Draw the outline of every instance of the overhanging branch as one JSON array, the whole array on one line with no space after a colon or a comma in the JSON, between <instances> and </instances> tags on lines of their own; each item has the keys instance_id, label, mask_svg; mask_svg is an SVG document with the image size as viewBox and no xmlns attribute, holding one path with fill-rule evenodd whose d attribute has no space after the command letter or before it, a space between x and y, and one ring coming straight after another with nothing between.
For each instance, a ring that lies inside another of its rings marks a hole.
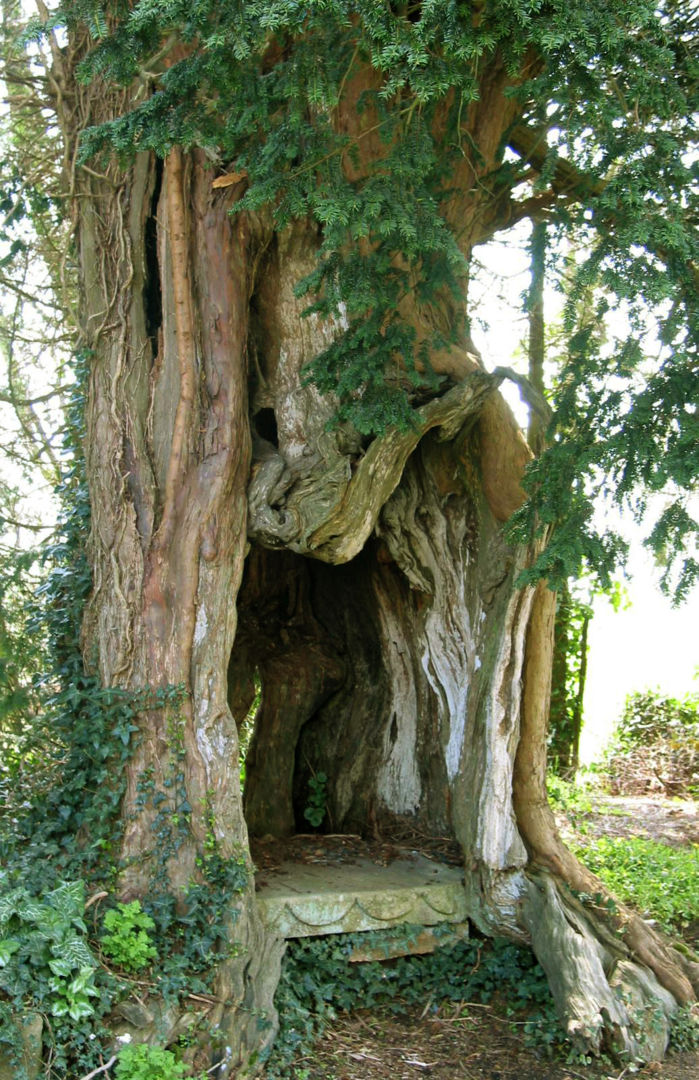
<instances>
[{"instance_id":1,"label":"overhanging branch","mask_svg":"<svg viewBox=\"0 0 699 1080\"><path fill-rule=\"evenodd\" d=\"M537 213L558 207L567 202L584 202L602 195L608 185L608 180L593 177L578 168L569 160L551 152L546 142L547 128L542 125L533 126L519 123L511 132L508 138L508 146L537 172L541 173L545 168L551 172L550 190L519 203L511 201L509 215L503 224L506 228L526 217L536 219ZM648 251L667 265L675 261L675 256L662 244L657 245L645 240L644 245ZM699 266L690 262L687 267L691 280L691 294L687 297L690 303L696 303L696 294L699 290ZM612 231L614 224L614 213L609 211L603 216L602 225Z\"/></svg>"},{"instance_id":2,"label":"overhanging branch","mask_svg":"<svg viewBox=\"0 0 699 1080\"><path fill-rule=\"evenodd\" d=\"M539 173L546 168L552 172L550 188L554 196L575 196L582 199L600 195L606 186L606 182L592 177L576 167L572 162L556 154L552 154L546 140L547 128L542 125L532 126L520 124L513 129L508 138L508 146Z\"/></svg>"}]
</instances>

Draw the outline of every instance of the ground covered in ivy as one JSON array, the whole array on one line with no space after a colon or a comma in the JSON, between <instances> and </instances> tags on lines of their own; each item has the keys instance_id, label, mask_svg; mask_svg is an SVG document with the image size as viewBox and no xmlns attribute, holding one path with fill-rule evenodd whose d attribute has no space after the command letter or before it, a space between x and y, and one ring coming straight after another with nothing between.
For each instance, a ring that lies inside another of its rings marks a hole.
<instances>
[{"instance_id":1,"label":"ground covered in ivy","mask_svg":"<svg viewBox=\"0 0 699 1080\"><path fill-rule=\"evenodd\" d=\"M643 1080L699 1080L699 1051L679 1050L660 1063L650 1063L641 1069L623 1068L608 1061L585 1061L555 1045L548 1019L539 1020L540 1008L516 1007L517 990L515 984L483 1001L479 991L462 1000L438 1001L428 993L420 1002L413 1002L401 1013L375 1002L371 1007L338 1012L312 1046L295 1059L292 1074L296 1080L418 1080L422 1075L433 1080L625 1080L633 1075ZM696 803L654 796L627 798L595 795L560 809L560 826L570 844L617 842L640 836L690 854L695 853L699 821ZM682 921L682 935L696 947L693 919Z\"/></svg>"}]
</instances>

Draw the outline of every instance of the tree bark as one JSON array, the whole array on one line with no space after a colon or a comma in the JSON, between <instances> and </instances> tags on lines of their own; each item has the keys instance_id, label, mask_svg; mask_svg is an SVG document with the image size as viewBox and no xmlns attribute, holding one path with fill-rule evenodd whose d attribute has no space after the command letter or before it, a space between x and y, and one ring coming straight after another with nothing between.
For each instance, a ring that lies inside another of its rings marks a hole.
<instances>
[{"instance_id":1,"label":"tree bark","mask_svg":"<svg viewBox=\"0 0 699 1080\"><path fill-rule=\"evenodd\" d=\"M251 445L248 409L247 347L252 266L263 237L251 219L229 215L239 190L214 191L202 154L173 151L161 167L151 155L140 155L128 171L82 172L77 229L82 280L84 342L91 352L86 451L92 510L90 549L94 586L84 621L85 662L97 669L104 684L143 694L123 801L120 893L123 898L147 895L162 869L183 911L188 888L198 875L198 857L213 844L222 858L246 858L250 877L242 895L231 898L230 933L236 944L235 954L218 964L214 1009L206 1018L221 1030L229 1050L222 1076L239 1067L274 1035L274 1024L260 1025L259 1015L274 1017L273 998L284 943L265 937L254 903L254 887L238 773L237 730L227 702L227 667L236 628L236 598L247 548L247 487ZM168 1012L159 1018L164 1041L179 1034L179 1017Z\"/></svg>"}]
</instances>

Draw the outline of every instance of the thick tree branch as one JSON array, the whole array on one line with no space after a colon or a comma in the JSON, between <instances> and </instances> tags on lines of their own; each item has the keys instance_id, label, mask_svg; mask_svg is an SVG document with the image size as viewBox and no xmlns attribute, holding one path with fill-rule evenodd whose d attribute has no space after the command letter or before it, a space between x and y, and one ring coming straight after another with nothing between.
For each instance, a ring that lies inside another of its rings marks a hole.
<instances>
[{"instance_id":1,"label":"thick tree branch","mask_svg":"<svg viewBox=\"0 0 699 1080\"><path fill-rule=\"evenodd\" d=\"M546 424L553 418L553 411L542 394L527 377L515 371L511 367L499 366L492 371L492 377L498 380L498 384L507 379L513 382L518 386L522 398Z\"/></svg>"},{"instance_id":2,"label":"thick tree branch","mask_svg":"<svg viewBox=\"0 0 699 1080\"><path fill-rule=\"evenodd\" d=\"M546 140L548 130L544 125L530 126L519 123L508 136L508 146L539 173L545 168L552 169L551 190L556 196L567 196L574 195L580 198L588 198L592 195L600 195L605 187L607 182L594 179L577 168L573 163L557 155L552 156Z\"/></svg>"}]
</instances>

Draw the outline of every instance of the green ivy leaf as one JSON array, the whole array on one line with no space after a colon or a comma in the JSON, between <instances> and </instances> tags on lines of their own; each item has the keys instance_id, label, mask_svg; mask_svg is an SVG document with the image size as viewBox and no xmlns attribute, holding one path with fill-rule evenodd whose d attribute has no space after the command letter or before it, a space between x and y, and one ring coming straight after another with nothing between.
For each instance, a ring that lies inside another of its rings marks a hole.
<instances>
[{"instance_id":1,"label":"green ivy leaf","mask_svg":"<svg viewBox=\"0 0 699 1080\"><path fill-rule=\"evenodd\" d=\"M0 967L5 967L9 961L12 955L20 949L21 945L19 941L15 939L6 939L8 938L0 940Z\"/></svg>"}]
</instances>

